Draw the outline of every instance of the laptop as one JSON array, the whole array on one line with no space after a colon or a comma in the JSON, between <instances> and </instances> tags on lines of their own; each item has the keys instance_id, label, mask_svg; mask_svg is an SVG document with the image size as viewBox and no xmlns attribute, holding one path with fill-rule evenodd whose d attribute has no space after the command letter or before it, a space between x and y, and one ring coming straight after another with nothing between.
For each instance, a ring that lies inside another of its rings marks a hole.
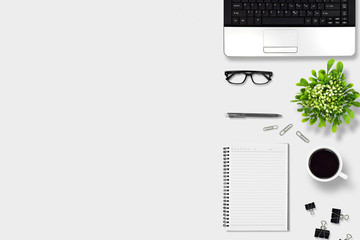
<instances>
[{"instance_id":1,"label":"laptop","mask_svg":"<svg viewBox=\"0 0 360 240\"><path fill-rule=\"evenodd\" d=\"M242 57L251 56L348 56L354 55L355 51L356 26L355 22L355 0L224 0L224 53L228 56L238 56Z\"/></svg>"}]
</instances>

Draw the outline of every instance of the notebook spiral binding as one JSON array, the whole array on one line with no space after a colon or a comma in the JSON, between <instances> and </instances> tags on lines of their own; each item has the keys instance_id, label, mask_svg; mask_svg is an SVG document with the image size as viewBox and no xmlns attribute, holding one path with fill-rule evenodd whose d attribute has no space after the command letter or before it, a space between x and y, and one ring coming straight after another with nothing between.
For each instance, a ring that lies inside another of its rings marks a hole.
<instances>
[{"instance_id":1,"label":"notebook spiral binding","mask_svg":"<svg viewBox=\"0 0 360 240\"><path fill-rule=\"evenodd\" d=\"M223 150L223 178L224 190L223 209L223 227L229 227L229 182L229 149L231 148L227 147L224 147Z\"/></svg>"}]
</instances>

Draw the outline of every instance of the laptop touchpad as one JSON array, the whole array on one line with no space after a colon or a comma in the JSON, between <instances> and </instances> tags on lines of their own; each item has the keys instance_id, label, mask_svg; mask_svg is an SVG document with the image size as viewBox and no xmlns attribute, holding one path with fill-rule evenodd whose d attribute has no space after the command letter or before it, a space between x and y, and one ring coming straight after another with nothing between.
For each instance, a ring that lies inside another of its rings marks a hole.
<instances>
[{"instance_id":1,"label":"laptop touchpad","mask_svg":"<svg viewBox=\"0 0 360 240\"><path fill-rule=\"evenodd\" d=\"M297 53L298 51L298 34L297 30L264 30L264 44L263 49L264 53Z\"/></svg>"}]
</instances>

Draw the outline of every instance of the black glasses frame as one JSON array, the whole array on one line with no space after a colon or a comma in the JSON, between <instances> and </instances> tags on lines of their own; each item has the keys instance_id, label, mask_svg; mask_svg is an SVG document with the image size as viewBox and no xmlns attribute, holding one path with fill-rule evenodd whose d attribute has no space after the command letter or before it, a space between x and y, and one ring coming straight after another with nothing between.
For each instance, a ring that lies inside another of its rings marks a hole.
<instances>
[{"instance_id":1,"label":"black glasses frame","mask_svg":"<svg viewBox=\"0 0 360 240\"><path fill-rule=\"evenodd\" d=\"M231 84L237 84L235 85L243 84L245 83L247 78L250 76L251 79L254 84L258 85L262 85L267 84L272 80L271 78L273 74L273 72L267 71L255 71L243 70L241 71L225 71L226 80ZM239 83L234 83L230 81L231 78L237 74L245 74L245 78L244 78L243 82ZM256 83L253 79L253 74L260 74L264 76L268 81L264 83Z\"/></svg>"}]
</instances>

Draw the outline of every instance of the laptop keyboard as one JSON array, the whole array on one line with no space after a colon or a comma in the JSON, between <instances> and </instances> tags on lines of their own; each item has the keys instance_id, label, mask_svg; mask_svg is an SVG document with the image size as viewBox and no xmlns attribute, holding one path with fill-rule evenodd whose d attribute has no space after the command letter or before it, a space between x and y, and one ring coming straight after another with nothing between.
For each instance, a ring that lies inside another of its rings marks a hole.
<instances>
[{"instance_id":1,"label":"laptop keyboard","mask_svg":"<svg viewBox=\"0 0 360 240\"><path fill-rule=\"evenodd\" d=\"M349 16L348 9L349 5L348 0L231 0L231 25L248 26L254 26L258 25L267 26L294 26L298 25L313 26L345 26L349 24Z\"/></svg>"}]
</instances>

